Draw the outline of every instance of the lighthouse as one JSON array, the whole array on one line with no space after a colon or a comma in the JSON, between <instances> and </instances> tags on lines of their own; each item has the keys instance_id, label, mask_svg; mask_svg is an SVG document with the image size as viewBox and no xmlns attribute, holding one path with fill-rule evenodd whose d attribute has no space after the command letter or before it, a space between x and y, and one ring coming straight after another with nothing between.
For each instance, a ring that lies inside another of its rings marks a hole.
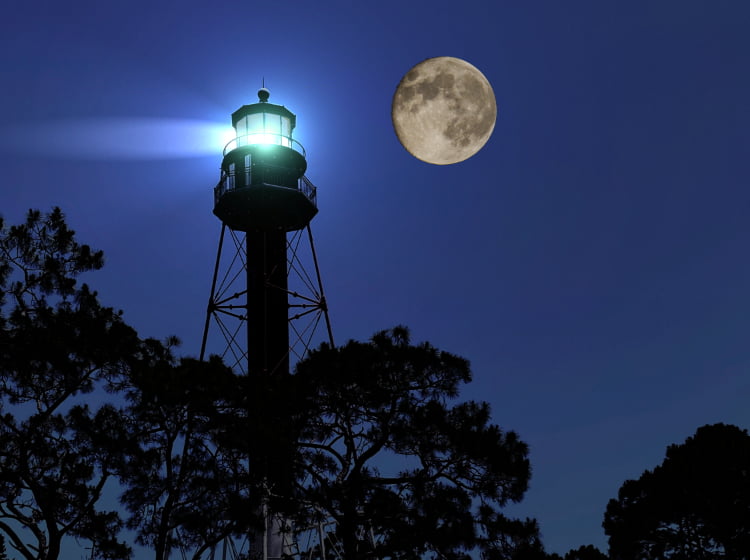
<instances>
[{"instance_id":1,"label":"lighthouse","mask_svg":"<svg viewBox=\"0 0 750 560\"><path fill-rule=\"evenodd\" d=\"M289 375L291 358L303 356L321 319L325 324L329 345L334 343L310 223L317 213L317 189L306 176L307 164L305 149L293 136L297 117L286 107L269 102L270 92L262 87L258 92L258 102L240 107L231 116L235 136L224 148L219 181L215 187L213 212L222 224L200 352L201 361L209 348L209 332L219 332L223 337L220 352L211 344L211 352L220 354L238 375L278 377ZM262 512L265 522L263 531L251 530L251 557L265 560L280 559L289 553L292 546L286 522L264 506ZM259 466L260 476L275 479L286 478L283 457L270 456L263 442L248 441L252 463ZM272 424L280 411L260 398L260 409L253 411Z\"/></svg>"}]
</instances>

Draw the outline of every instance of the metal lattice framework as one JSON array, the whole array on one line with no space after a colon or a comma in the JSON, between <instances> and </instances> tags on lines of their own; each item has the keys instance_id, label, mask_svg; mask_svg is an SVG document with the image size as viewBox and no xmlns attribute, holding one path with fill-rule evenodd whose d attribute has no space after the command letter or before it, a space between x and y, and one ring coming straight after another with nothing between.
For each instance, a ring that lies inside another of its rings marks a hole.
<instances>
[{"instance_id":1,"label":"metal lattice framework","mask_svg":"<svg viewBox=\"0 0 750 560\"><path fill-rule=\"evenodd\" d=\"M220 236L201 348L201 360L209 353L219 354L228 366L243 373L248 356L246 333L248 316L246 270L248 265L246 234L234 230L223 224ZM287 233L286 249L287 261L287 288L269 285L271 289L285 290L288 302L289 346L290 362L301 360L313 345L323 340L333 346L334 342L311 229L309 225L302 229ZM276 526L285 526L285 556L301 560L332 559L342 558L340 548L333 538L332 520L321 521L317 526L301 528L288 527L284 519L278 518ZM242 560L253 557L252 543L246 538L225 538L220 545L207 552L207 559ZM221 334L209 342L209 332L212 328ZM321 322L325 323L325 334L316 338ZM266 556L267 560L274 560L273 556Z\"/></svg>"},{"instance_id":2,"label":"metal lattice framework","mask_svg":"<svg viewBox=\"0 0 750 560\"><path fill-rule=\"evenodd\" d=\"M220 355L231 368L241 368L247 359L246 337L245 333L247 317L247 288L245 284L246 258L246 235L228 228L224 223L221 232L201 348L201 360L208 350ZM286 289L275 286L270 287L286 291L289 303L290 358L301 360L315 341L315 334L321 322L325 322L327 342L333 346L334 342L311 229L309 225L302 229L289 233L287 239L287 257L288 285ZM212 321L220 333L223 341L220 345L208 348L209 331ZM227 230L231 243L226 244ZM224 251L225 244L229 245L229 251Z\"/></svg>"}]
</instances>

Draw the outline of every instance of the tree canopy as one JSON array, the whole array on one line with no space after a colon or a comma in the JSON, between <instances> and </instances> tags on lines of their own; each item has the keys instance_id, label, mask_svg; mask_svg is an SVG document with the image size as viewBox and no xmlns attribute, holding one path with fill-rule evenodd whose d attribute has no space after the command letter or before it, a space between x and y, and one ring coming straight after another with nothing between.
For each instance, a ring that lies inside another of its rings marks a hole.
<instances>
[{"instance_id":1,"label":"tree canopy","mask_svg":"<svg viewBox=\"0 0 750 560\"><path fill-rule=\"evenodd\" d=\"M478 550L484 558L509 558L516 549L537 539L537 523L506 518L500 510L505 504L521 500L531 475L527 447L513 431L505 431L490 422L489 404L482 402L456 402L461 386L472 379L468 361L425 343L412 345L407 328L399 327L375 334L368 343L352 341L337 349L324 344L298 365L291 386L305 404L300 414L303 418L297 444L300 451L300 499L336 521L335 533L347 558L469 558L469 554Z\"/></svg>"},{"instance_id":2,"label":"tree canopy","mask_svg":"<svg viewBox=\"0 0 750 560\"><path fill-rule=\"evenodd\" d=\"M237 378L215 357L205 362L173 356L174 338L166 345L154 339L142 339L123 321L121 312L102 305L87 284L78 285L78 276L103 266L103 254L79 243L58 207L46 215L30 210L24 224L5 228L0 220L0 537L25 560L57 560L66 537L89 542L91 559L125 559L132 551L119 535L124 526L134 529L137 542L153 549L157 560L165 559L178 540L182 551L192 549L195 559L226 536L247 529L248 471L236 453L225 453L214 445L218 406L237 390ZM128 513L100 508L104 491L122 492L122 501Z\"/></svg>"},{"instance_id":3,"label":"tree canopy","mask_svg":"<svg viewBox=\"0 0 750 560\"><path fill-rule=\"evenodd\" d=\"M701 427L682 444L668 446L664 462L652 471L647 469L639 479L626 481L620 489L617 498L608 502L603 526L609 538L610 556L616 560L671 558L675 560L720 559L746 560L750 558L750 437L745 429L720 423Z\"/></svg>"},{"instance_id":4,"label":"tree canopy","mask_svg":"<svg viewBox=\"0 0 750 560\"><path fill-rule=\"evenodd\" d=\"M120 499L130 513L126 526L136 531L136 542L152 549L156 560L165 560L177 547L184 557L197 559L223 539L247 530L253 505L248 493L249 486L246 457L216 445L217 411L238 386L236 376L216 357L204 362L188 358L176 359L163 346L155 344L148 364L143 364L130 374L126 394L129 405L123 414L131 444L118 480L125 487Z\"/></svg>"},{"instance_id":5,"label":"tree canopy","mask_svg":"<svg viewBox=\"0 0 750 560\"><path fill-rule=\"evenodd\" d=\"M597 548L592 545L585 545L567 552L562 560L607 560L609 557L603 553Z\"/></svg>"},{"instance_id":6,"label":"tree canopy","mask_svg":"<svg viewBox=\"0 0 750 560\"><path fill-rule=\"evenodd\" d=\"M269 376L238 375L214 357L204 362L173 355L174 342L143 339L123 320L122 313L101 304L95 291L77 281L81 274L102 268L103 254L79 243L58 208L47 214L30 211L24 224L5 228L0 220L0 541L23 560L58 560L65 538L87 542L91 559L124 560L132 554L120 531L131 528L138 543L151 548L156 560L165 560L175 548L197 560L224 538L256 532L266 509L298 528L328 520L327 528L347 560L368 558L465 560L478 554L485 560L545 558L534 519L510 519L501 512L508 503L522 500L531 474L527 445L514 433L492 423L488 403L458 400L461 387L472 379L468 361L425 343L413 344L404 326L377 333L367 342L352 341L338 348L323 345L298 364L295 373ZM122 512L102 507L102 496L109 490L121 492ZM328 558L320 548L306 551L310 558Z\"/></svg>"},{"instance_id":7,"label":"tree canopy","mask_svg":"<svg viewBox=\"0 0 750 560\"><path fill-rule=\"evenodd\" d=\"M120 313L99 303L96 294L85 285L76 285L79 274L102 267L102 253L78 243L58 208L46 215L30 210L25 223L5 229L0 221L0 528L10 547L27 560L56 560L63 537L70 536L92 542L94 558L121 558L128 555L130 549L116 538L122 522L116 512L100 510L97 504L105 486L115 474L121 459L119 443L124 435L116 408L108 404L95 406L79 396L109 389L137 350L138 340L134 331L122 321Z\"/></svg>"}]
</instances>

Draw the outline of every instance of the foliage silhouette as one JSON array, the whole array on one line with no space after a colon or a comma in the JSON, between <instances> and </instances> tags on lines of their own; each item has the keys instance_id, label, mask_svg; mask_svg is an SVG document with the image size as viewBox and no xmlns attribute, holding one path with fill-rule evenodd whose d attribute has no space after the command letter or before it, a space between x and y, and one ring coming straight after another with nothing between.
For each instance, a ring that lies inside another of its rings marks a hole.
<instances>
[{"instance_id":1,"label":"foliage silhouette","mask_svg":"<svg viewBox=\"0 0 750 560\"><path fill-rule=\"evenodd\" d=\"M9 560L6 551L5 541L4 537L1 533L0 536L0 560Z\"/></svg>"},{"instance_id":2,"label":"foliage silhouette","mask_svg":"<svg viewBox=\"0 0 750 560\"><path fill-rule=\"evenodd\" d=\"M0 230L0 528L0 532L24 560L56 560L65 537L91 542L90 559L118 559L130 557L131 548L117 538L124 525L136 531L137 542L152 548L157 560L166 559L179 538L181 551L191 550L196 558L222 538L248 526L253 505L247 497L247 468L237 454L226 453L214 446L215 433L224 429L216 422L225 394L236 394L238 379L219 361L176 360L172 352L174 338L166 345L152 339L141 340L114 309L102 306L87 285L77 286L78 275L103 267L103 254L77 242L58 207L46 215L30 210L24 224ZM118 512L96 508L106 487L113 488L115 480L123 486L122 501L131 515L124 524ZM108 391L127 401L127 408L106 403Z\"/></svg>"},{"instance_id":3,"label":"foliage silhouette","mask_svg":"<svg viewBox=\"0 0 750 560\"><path fill-rule=\"evenodd\" d=\"M116 310L101 305L95 292L76 282L82 273L102 268L103 254L77 242L58 208L45 215L31 210L24 225L0 229L0 535L23 560L57 560L64 538L89 541L92 559L121 560L132 553L118 535L125 525L136 531L137 542L153 549L156 560L165 560L177 546L197 559L224 537L256 531L262 521L257 514L265 507L299 526L333 518L343 554L350 560L372 557L466 559L478 551L485 560L544 557L535 520L507 519L500 508L523 497L530 475L527 447L515 433L491 424L489 406L482 402L456 402L460 386L471 379L468 361L425 344L413 345L404 327L378 333L367 343L351 342L337 349L324 345L299 364L295 375L254 376L236 375L215 358L204 363L172 355L173 344L141 339ZM102 510L99 499L116 480L123 486L122 501L130 515L125 524L118 512ZM117 408L106 392L120 396Z\"/></svg>"},{"instance_id":4,"label":"foliage silhouette","mask_svg":"<svg viewBox=\"0 0 750 560\"><path fill-rule=\"evenodd\" d=\"M563 560L607 560L608 556L592 545L584 545L586 546L581 546L577 549L571 550L566 553Z\"/></svg>"},{"instance_id":5,"label":"foliage silhouette","mask_svg":"<svg viewBox=\"0 0 750 560\"><path fill-rule=\"evenodd\" d=\"M531 474L527 447L513 431L505 432L490 422L490 407L484 402L454 402L461 386L472 378L467 360L437 349L426 343L412 346L407 328L399 327L378 333L367 343L352 341L337 349L324 344L296 366L296 375L290 377L292 392L303 405L299 417L301 428L298 444L299 501L312 511L336 520L335 532L345 558L421 558L466 559L477 550L487 559L513 558L514 552L525 547L539 549L536 521L507 519L499 510L508 503L521 500ZM315 522L314 515L297 523Z\"/></svg>"},{"instance_id":6,"label":"foliage silhouette","mask_svg":"<svg viewBox=\"0 0 750 560\"><path fill-rule=\"evenodd\" d=\"M646 470L638 480L627 480L619 490L618 497L608 502L603 526L609 538L610 557L616 560L667 558L677 560L730 558L734 560L750 560L750 437L746 431L734 426L719 423L702 427L682 444L668 446L664 462L652 471Z\"/></svg>"},{"instance_id":7,"label":"foliage silhouette","mask_svg":"<svg viewBox=\"0 0 750 560\"><path fill-rule=\"evenodd\" d=\"M101 510L96 506L105 486L114 476L122 459L122 441L125 436L119 411L113 405L86 403L88 395L110 389L126 368L127 358L136 352L139 342L135 332L123 322L120 313L99 303L96 293L76 284L79 274L102 267L102 253L78 243L58 207L48 214L30 210L25 223L5 229L0 221L0 529L11 547L26 560L56 560L65 536L91 541L93 558L119 559L129 556L129 547L116 538L122 524L117 513Z\"/></svg>"},{"instance_id":8,"label":"foliage silhouette","mask_svg":"<svg viewBox=\"0 0 750 560\"><path fill-rule=\"evenodd\" d=\"M129 455L120 480L126 487L121 500L131 513L127 526L137 531L137 542L154 550L156 560L165 560L172 549L179 547L182 552L192 550L192 557L197 559L224 538L245 531L252 520L249 513L257 509L248 496L248 475L245 457L235 452L230 453L215 444L215 434L225 429L217 419L227 395L235 394L238 379L215 357L206 362L183 358L177 362L167 348L154 343L148 365L135 368L128 391L128 421L134 449Z\"/></svg>"}]
</instances>

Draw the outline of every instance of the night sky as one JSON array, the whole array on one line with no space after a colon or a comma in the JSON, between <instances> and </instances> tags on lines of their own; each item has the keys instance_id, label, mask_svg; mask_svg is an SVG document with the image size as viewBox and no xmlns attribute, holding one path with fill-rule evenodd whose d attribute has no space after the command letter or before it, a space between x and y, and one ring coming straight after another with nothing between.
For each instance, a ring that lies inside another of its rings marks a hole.
<instances>
[{"instance_id":1,"label":"night sky","mask_svg":"<svg viewBox=\"0 0 750 560\"><path fill-rule=\"evenodd\" d=\"M607 551L601 524L606 505L624 481L661 462L667 445L684 441L702 424L724 422L750 429L750 259L750 71L750 2L646 1L384 2L11 2L0 12L0 212L9 224L21 222L27 209L60 206L81 240L105 251L106 268L86 277L105 303L121 309L142 336L182 338L182 354L198 355L220 226L211 212L222 147L207 131L229 123L232 111L254 101L263 78L274 102L297 114L295 137L307 148L308 176L318 188L319 213L312 224L335 337L340 344L401 323L410 327L413 338L469 358L475 377L462 396L491 402L494 421L529 443L533 474L527 497L507 513L538 518L547 550L560 553L587 543ZM434 166L415 159L399 145L390 120L391 97L402 76L417 62L436 56L461 57L480 69L494 86L499 116L492 138L476 156L453 166Z\"/></svg>"}]
</instances>

